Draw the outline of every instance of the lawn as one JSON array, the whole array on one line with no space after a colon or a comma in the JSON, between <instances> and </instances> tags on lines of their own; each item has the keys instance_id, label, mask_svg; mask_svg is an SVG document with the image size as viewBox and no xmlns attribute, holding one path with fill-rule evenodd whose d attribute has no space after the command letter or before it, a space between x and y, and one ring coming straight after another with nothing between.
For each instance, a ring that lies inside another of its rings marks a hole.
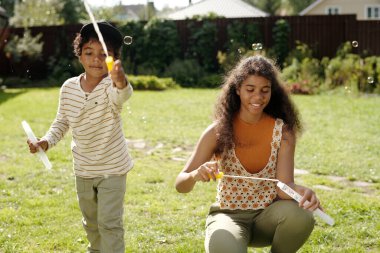
<instances>
[{"instance_id":1,"label":"lawn","mask_svg":"<svg viewBox=\"0 0 380 253\"><path fill-rule=\"evenodd\" d=\"M215 200L215 183L201 183L189 194L178 194L174 188L174 181L204 128L212 121L213 105L219 90L203 89L181 89L161 92L135 92L123 111L124 128L126 136L130 141L130 149L135 161L135 168L128 174L125 204L125 223L127 252L203 252L204 224L209 205ZM299 138L296 153L296 181L312 188L317 192L327 213L335 219L336 225L330 227L318 219L312 235L300 252L380 252L380 110L380 96L357 96L342 93L333 95L303 96L293 96L294 100L300 111L305 128L303 135ZM29 154L25 134L21 126L22 119L28 121L37 136L43 135L54 118L58 101L58 88L35 89L9 89L0 93L0 253L29 252L84 252L87 242L84 231L81 226L81 216L76 199L70 149L70 134L47 154L53 165L52 171L47 171L37 157ZM268 248L254 251L249 252L268 252Z\"/></svg>"}]
</instances>

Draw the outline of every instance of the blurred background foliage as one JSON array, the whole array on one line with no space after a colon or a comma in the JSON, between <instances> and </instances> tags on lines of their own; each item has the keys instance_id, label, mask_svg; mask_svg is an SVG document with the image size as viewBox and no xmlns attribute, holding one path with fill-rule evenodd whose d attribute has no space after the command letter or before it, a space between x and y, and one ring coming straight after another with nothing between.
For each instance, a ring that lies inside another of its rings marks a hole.
<instances>
[{"instance_id":1,"label":"blurred background foliage","mask_svg":"<svg viewBox=\"0 0 380 253\"><path fill-rule=\"evenodd\" d=\"M224 76L239 59L250 55L261 54L275 59L282 72L284 83L290 92L302 94L314 94L337 88L350 92L380 93L379 79L380 71L379 57L356 53L351 42L344 42L336 52L336 57L317 59L313 47L298 41L293 49L289 47L289 35L292 28L285 19L279 19L271 29L273 44L270 49L263 45L264 32L258 23L235 20L227 25L227 41L221 50L217 51L218 33L214 20L218 17L214 14L193 17L192 22L188 22L186 28L189 34L186 49L183 49L175 21L158 19L159 13L151 10L149 20L121 22L120 20L113 20L120 6L94 8L94 15L116 23L122 33L133 37L133 43L125 46L122 52L123 65L129 75L134 75L142 90L157 84L156 90L173 87L217 87L222 84ZM83 71L72 52L71 41L63 30L57 30L54 45L56 49L50 56L48 61L41 62L41 56L44 45L40 34L31 34L29 27L77 24L87 22L88 16L81 1L71 0L30 0L26 1L0 0L0 5L6 9L13 27L24 27L24 34L11 34L4 49L6 56L13 64L14 76L2 77L3 85L13 86L15 83L25 85L29 83L49 85L58 85L71 76L77 75ZM294 1L290 0L283 1L245 0L272 15L297 13L310 4L311 0ZM46 66L47 73L32 73L31 69L22 73L16 69L26 69L22 64L24 58ZM159 79L172 78L165 86L160 82L153 81L152 75ZM150 85L141 85L140 74L143 80L149 80ZM261 47L252 47L253 42ZM142 17L147 14L140 13Z\"/></svg>"}]
</instances>

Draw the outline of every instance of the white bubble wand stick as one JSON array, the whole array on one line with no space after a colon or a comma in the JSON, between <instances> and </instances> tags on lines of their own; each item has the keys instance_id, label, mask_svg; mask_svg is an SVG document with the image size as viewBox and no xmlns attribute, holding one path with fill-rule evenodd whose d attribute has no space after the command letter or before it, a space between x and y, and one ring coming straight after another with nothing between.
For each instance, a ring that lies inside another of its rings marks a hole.
<instances>
[{"instance_id":1,"label":"white bubble wand stick","mask_svg":"<svg viewBox=\"0 0 380 253\"><path fill-rule=\"evenodd\" d=\"M220 172L214 175L217 179L221 179L223 177L237 178L246 179L257 180L272 181L277 182L277 187L299 203L301 201L302 197L302 196L295 191L290 187L284 183L279 180L275 179L265 178L254 177L242 176L226 175L222 172ZM319 217L328 224L332 226L335 223L333 218L328 215L325 213L319 208L318 208L313 211L314 215L316 215ZM306 205L310 202L306 200L305 203Z\"/></svg>"},{"instance_id":2,"label":"white bubble wand stick","mask_svg":"<svg viewBox=\"0 0 380 253\"><path fill-rule=\"evenodd\" d=\"M86 0L82 0L84 1L85 8L90 17L91 21L93 24L95 31L97 34L100 42L103 48L103 50L106 55L106 62L108 71L111 71L114 63L113 57L108 55L108 51L106 45L104 41L104 39L93 14Z\"/></svg>"},{"instance_id":3,"label":"white bubble wand stick","mask_svg":"<svg viewBox=\"0 0 380 253\"><path fill-rule=\"evenodd\" d=\"M31 128L28 123L24 120L23 122L22 120L22 126L29 139L30 139L33 144L37 143L38 141ZM52 167L52 165L49 160L46 154L40 146L38 146L38 150L37 154L47 169L50 170Z\"/></svg>"}]
</instances>

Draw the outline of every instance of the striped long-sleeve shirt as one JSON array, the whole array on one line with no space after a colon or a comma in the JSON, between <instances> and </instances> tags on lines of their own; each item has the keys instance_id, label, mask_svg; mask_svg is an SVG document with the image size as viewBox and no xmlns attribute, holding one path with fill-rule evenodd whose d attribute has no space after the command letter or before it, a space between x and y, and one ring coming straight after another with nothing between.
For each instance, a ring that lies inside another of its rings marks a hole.
<instances>
[{"instance_id":1,"label":"striped long-sleeve shirt","mask_svg":"<svg viewBox=\"0 0 380 253\"><path fill-rule=\"evenodd\" d=\"M105 77L94 89L91 93L86 94L82 89L80 85L80 80L82 75L68 79L61 88L57 115L49 130L42 139L47 140L49 149L55 145L61 140L70 127L72 131L72 142L71 146L73 157L74 171L76 176L87 178L99 177L109 175L121 175L127 173L133 166L133 162L128 151L126 141L122 129L122 123L120 115L122 109L122 105L131 95L133 90L130 84L124 89L119 89L113 86L112 81L109 77Z\"/></svg>"}]
</instances>

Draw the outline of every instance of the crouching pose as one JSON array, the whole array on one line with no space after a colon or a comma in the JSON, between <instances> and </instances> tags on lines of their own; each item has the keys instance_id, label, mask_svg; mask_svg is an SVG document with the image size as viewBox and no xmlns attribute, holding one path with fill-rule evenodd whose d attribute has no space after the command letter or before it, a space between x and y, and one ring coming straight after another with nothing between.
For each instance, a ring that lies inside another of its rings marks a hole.
<instances>
[{"instance_id":1,"label":"crouching pose","mask_svg":"<svg viewBox=\"0 0 380 253\"><path fill-rule=\"evenodd\" d=\"M221 170L225 175L277 179L291 187L303 197L299 204L277 188L275 181L230 177L222 177L217 186L217 202L211 206L206 222L205 249L207 253L238 253L247 252L247 246L262 247L271 246L271 253L287 253L296 252L305 242L314 228L314 219L311 211L321 206L313 190L294 183L294 157L297 133L301 131L301 126L296 109L278 79L278 70L270 60L261 56L253 56L240 61L225 79L215 110L215 120L202 134L192 155L176 179L176 188L178 192L185 193L190 192L196 183L213 181ZM305 204L306 199L309 203Z\"/></svg>"}]
</instances>

